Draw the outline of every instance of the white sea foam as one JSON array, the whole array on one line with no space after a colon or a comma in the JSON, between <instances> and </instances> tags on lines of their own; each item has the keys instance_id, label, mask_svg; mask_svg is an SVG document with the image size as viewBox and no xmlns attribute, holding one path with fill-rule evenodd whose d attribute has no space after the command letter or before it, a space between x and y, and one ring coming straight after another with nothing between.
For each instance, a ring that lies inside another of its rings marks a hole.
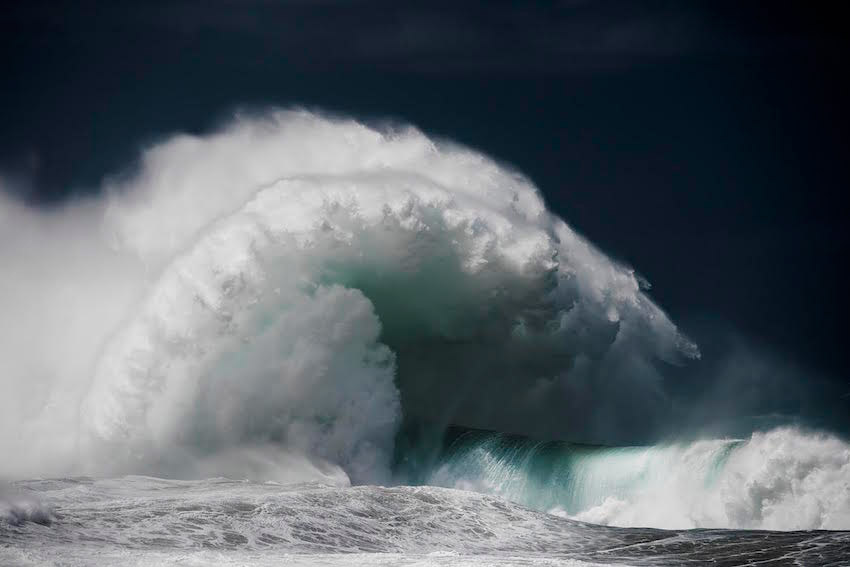
<instances>
[{"instance_id":1,"label":"white sea foam","mask_svg":"<svg viewBox=\"0 0 850 567\"><path fill-rule=\"evenodd\" d=\"M52 508L33 495L0 486L0 523L19 525L28 522L39 524L49 524L55 519Z\"/></svg>"},{"instance_id":2,"label":"white sea foam","mask_svg":"<svg viewBox=\"0 0 850 567\"><path fill-rule=\"evenodd\" d=\"M672 532L650 529L623 529L585 524L529 509L495 497L435 487L331 487L313 483L286 486L219 479L180 482L140 476L98 480L84 478L16 483L18 488L36 495L57 510L57 520L49 526L27 522L9 526L0 522L0 565L269 565L282 563L300 565L552 565L579 566L583 565L736 564L758 561L807 565L840 565L850 549L850 532L743 532L730 530Z\"/></svg>"},{"instance_id":3,"label":"white sea foam","mask_svg":"<svg viewBox=\"0 0 850 567\"><path fill-rule=\"evenodd\" d=\"M707 470L706 463L713 461L718 442L703 442L675 449L663 469L628 496L610 495L600 504L573 516L584 521L622 526L689 527L715 527L784 530L815 529L850 529L850 445L833 437L802 433L793 429L782 428L763 433L757 433L733 449L726 460L714 470Z\"/></svg>"}]
</instances>

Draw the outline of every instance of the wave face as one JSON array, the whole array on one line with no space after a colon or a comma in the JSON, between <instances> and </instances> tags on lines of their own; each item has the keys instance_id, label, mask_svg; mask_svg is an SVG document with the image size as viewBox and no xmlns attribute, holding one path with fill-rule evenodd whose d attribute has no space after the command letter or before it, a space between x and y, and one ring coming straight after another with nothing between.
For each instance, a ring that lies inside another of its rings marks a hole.
<instances>
[{"instance_id":1,"label":"wave face","mask_svg":"<svg viewBox=\"0 0 850 567\"><path fill-rule=\"evenodd\" d=\"M375 127L293 110L240 118L220 132L205 137L177 136L147 149L134 170L105 184L100 197L45 213L2 202L2 258L12 278L3 281L3 310L20 323L4 330L3 386L11 393L0 401L2 455L3 476L144 473L193 478L206 475L361 483L388 481L394 438L403 416L448 423L460 416L472 426L604 437L647 421L648 409L664 404L657 364L698 356L698 351L642 291L633 272L606 257L546 209L537 189L524 177L471 150L432 140L411 127Z\"/></svg>"},{"instance_id":2,"label":"wave face","mask_svg":"<svg viewBox=\"0 0 850 567\"><path fill-rule=\"evenodd\" d=\"M494 494L539 510L588 522L620 526L647 526L663 528L731 528L785 530L814 529L847 529L850 523L850 445L830 436L803 433L789 428L779 428L741 440L709 440L644 447L604 447L552 442L537 442L521 437L483 431L455 430L447 436L444 450L421 480L426 483Z\"/></svg>"}]
</instances>

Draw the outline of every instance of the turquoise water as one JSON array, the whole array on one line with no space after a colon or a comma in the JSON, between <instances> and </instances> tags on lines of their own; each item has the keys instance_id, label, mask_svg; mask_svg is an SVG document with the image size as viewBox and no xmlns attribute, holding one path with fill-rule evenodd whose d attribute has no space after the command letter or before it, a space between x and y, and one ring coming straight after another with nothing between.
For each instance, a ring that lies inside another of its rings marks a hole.
<instances>
[{"instance_id":1,"label":"turquoise water","mask_svg":"<svg viewBox=\"0 0 850 567\"><path fill-rule=\"evenodd\" d=\"M397 469L412 482L465 489L497 495L533 508L546 511L557 510L572 516L600 504L609 498L626 500L648 489L684 476L701 488L710 490L730 456L741 442L737 440L722 440L709 443L682 443L626 447L611 447L570 443L561 441L539 441L520 436L489 431L452 427L439 439L435 434L421 433L412 441L408 432L400 442Z\"/></svg>"}]
</instances>

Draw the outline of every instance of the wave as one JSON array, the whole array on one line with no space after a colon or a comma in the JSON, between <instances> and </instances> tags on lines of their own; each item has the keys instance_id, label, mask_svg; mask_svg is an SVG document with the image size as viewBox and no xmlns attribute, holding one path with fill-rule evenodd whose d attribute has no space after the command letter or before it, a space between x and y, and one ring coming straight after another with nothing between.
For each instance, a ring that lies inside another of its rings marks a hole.
<instances>
[{"instance_id":1,"label":"wave","mask_svg":"<svg viewBox=\"0 0 850 567\"><path fill-rule=\"evenodd\" d=\"M538 442L526 438L485 431L455 430L447 434L445 448L424 470L420 482L498 495L530 507L579 520L606 525L669 528L724 528L790 530L811 529L846 529L850 523L850 445L834 437L786 428L755 433L749 439L719 439L641 447L607 447L569 444L561 442Z\"/></svg>"},{"instance_id":2,"label":"wave","mask_svg":"<svg viewBox=\"0 0 850 567\"><path fill-rule=\"evenodd\" d=\"M146 149L134 170L107 181L98 196L49 212L2 202L2 257L11 277L3 282L2 308L17 325L4 326L2 376L10 394L2 400L2 454L17 456L3 463L4 476L82 473L115 474L128 472L195 477L225 465L230 473L300 480L317 477L379 483L388 479L394 437L403 417L449 422L462 414L470 425L582 431L590 435L629 430L629 423L642 421L636 402L646 407L663 402L657 362L677 363L699 352L645 294L632 270L609 259L547 210L537 189L524 177L474 151L430 139L412 127L375 127L300 111L281 111L237 119L222 131L203 137L179 135ZM598 422L573 411L596 402Z\"/></svg>"},{"instance_id":3,"label":"wave","mask_svg":"<svg viewBox=\"0 0 850 567\"><path fill-rule=\"evenodd\" d=\"M16 526L29 522L44 525L48 525L56 519L51 507L38 498L29 493L0 485L0 525L4 524Z\"/></svg>"}]
</instances>

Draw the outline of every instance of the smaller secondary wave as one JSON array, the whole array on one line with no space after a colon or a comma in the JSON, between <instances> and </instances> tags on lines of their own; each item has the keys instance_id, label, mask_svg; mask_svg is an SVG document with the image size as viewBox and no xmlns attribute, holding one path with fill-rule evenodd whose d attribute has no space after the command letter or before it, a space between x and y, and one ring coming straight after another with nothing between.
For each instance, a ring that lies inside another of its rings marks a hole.
<instances>
[{"instance_id":1,"label":"smaller secondary wave","mask_svg":"<svg viewBox=\"0 0 850 567\"><path fill-rule=\"evenodd\" d=\"M20 494L16 492L9 492L0 487L0 527L4 524L10 524L14 526L20 525L26 522L47 525L53 522L54 516L52 508L41 501L29 495Z\"/></svg>"},{"instance_id":2,"label":"smaller secondary wave","mask_svg":"<svg viewBox=\"0 0 850 567\"><path fill-rule=\"evenodd\" d=\"M847 529L850 525L850 445L832 436L807 433L791 428L779 428L756 434L745 440L721 439L641 447L609 447L571 444L562 442L537 442L526 438L479 430L449 430L443 450L419 482L498 495L527 506L578 520L616 526L638 526L668 528L733 528L787 530L810 529Z\"/></svg>"}]
</instances>

